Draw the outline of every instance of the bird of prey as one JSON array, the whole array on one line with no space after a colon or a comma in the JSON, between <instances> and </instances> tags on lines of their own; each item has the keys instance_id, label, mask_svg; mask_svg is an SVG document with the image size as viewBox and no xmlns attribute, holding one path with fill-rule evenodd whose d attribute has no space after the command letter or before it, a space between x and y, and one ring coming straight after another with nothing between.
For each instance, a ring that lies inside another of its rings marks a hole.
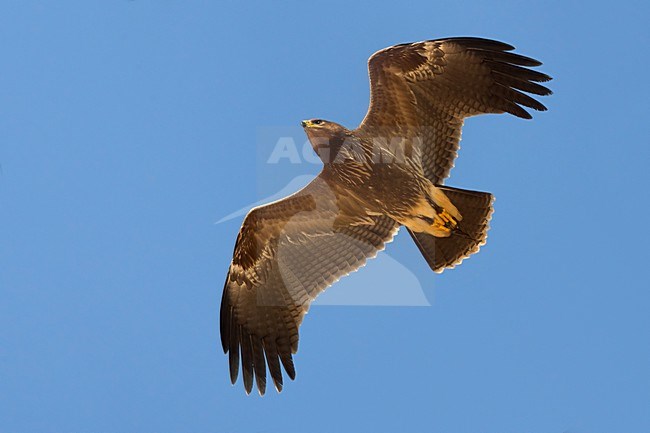
<instances>
[{"instance_id":1,"label":"bird of prey","mask_svg":"<svg viewBox=\"0 0 650 433\"><path fill-rule=\"evenodd\" d=\"M545 106L527 94L549 95L552 91L538 83L549 81L550 76L529 68L541 65L539 61L512 52L513 46L498 41L468 37L460 37L401 44L378 51L369 58L370 102L366 116L356 129L348 129L334 122L318 119L302 121L304 131L323 164L321 173L303 189L281 200L252 209L245 218L237 238L222 297L220 316L221 341L224 352L228 354L231 382L235 383L241 366L245 392L250 393L255 382L261 396L266 390L267 368L278 392L283 388L282 366L291 379L296 378L292 356L298 349L298 328L315 297L340 278L360 268L390 242L400 226L405 226L433 271L454 267L485 244L493 198L491 194L442 186L456 159L464 118L485 113L509 113L521 118L532 118L525 107L540 111L546 110Z\"/></svg>"}]
</instances>

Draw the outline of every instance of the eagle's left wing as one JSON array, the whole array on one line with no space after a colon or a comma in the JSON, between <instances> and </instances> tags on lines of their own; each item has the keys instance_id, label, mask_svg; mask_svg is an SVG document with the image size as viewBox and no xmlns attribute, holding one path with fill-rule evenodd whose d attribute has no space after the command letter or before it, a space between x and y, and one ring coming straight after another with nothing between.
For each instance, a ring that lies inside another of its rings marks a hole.
<instances>
[{"instance_id":1,"label":"eagle's left wing","mask_svg":"<svg viewBox=\"0 0 650 433\"><path fill-rule=\"evenodd\" d=\"M529 68L541 65L539 61L511 52L515 48L504 43L487 39L464 37L434 40L396 45L382 50L372 55L368 62L371 96L368 112L356 132L371 138L400 138L410 140L419 147L418 160L425 176L434 184L442 184L453 168L459 147L463 122L466 117L487 113L509 113L522 118L532 118L526 108L542 111L546 110L545 106L529 95L549 95L552 91L538 83L549 81L550 76ZM427 234L409 231L433 270L437 272L456 265L473 253L485 242L489 215L482 214L486 224L480 241L459 237L437 238Z\"/></svg>"},{"instance_id":2,"label":"eagle's left wing","mask_svg":"<svg viewBox=\"0 0 650 433\"><path fill-rule=\"evenodd\" d=\"M386 48L372 55L368 62L371 93L369 109L357 132L371 136L416 138L421 142L422 164L425 175L435 184L439 184L448 176L457 155L463 122L466 117L487 113L509 113L522 118L531 118L525 107L541 111L547 110L544 105L526 94L549 95L551 91L538 83L550 80L550 76L528 68L542 65L539 61L511 52L515 48L502 42L479 38L461 37L402 44Z\"/></svg>"},{"instance_id":3,"label":"eagle's left wing","mask_svg":"<svg viewBox=\"0 0 650 433\"><path fill-rule=\"evenodd\" d=\"M399 225L387 217L355 215L354 202L337 192L322 173L298 193L271 204L253 209L246 217L239 234L223 292L220 315L221 342L225 353L229 353L231 382L235 383L241 362L245 391L250 394L255 379L260 395L265 392L267 366L278 392L282 389L281 363L291 379L295 377L292 355L298 348L298 329L314 298L338 279L361 267L392 239Z\"/></svg>"}]
</instances>

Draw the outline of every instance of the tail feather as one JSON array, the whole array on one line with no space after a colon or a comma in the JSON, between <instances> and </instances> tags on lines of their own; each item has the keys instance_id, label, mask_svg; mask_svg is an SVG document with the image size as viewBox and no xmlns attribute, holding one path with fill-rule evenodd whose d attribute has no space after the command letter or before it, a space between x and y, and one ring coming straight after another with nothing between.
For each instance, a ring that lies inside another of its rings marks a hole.
<instances>
[{"instance_id":1,"label":"tail feather","mask_svg":"<svg viewBox=\"0 0 650 433\"><path fill-rule=\"evenodd\" d=\"M448 268L452 268L459 264L466 258L475 253L486 243L489 224L493 210L492 206L494 198L490 193L478 192L443 186L438 186L460 212L462 219L458 226L458 232L452 232L451 236L445 238L437 237L424 233L409 231L413 239L432 270L439 273Z\"/></svg>"}]
</instances>

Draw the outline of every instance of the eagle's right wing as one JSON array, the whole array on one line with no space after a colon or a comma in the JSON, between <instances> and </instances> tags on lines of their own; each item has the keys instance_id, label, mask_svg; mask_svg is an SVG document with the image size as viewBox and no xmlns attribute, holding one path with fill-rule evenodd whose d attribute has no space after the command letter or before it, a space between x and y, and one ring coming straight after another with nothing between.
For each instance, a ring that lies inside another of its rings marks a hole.
<instances>
[{"instance_id":1,"label":"eagle's right wing","mask_svg":"<svg viewBox=\"0 0 650 433\"><path fill-rule=\"evenodd\" d=\"M220 315L221 340L224 352L229 354L231 380L234 384L238 376L240 355L245 391L251 393L254 377L261 395L265 392L267 366L278 392L282 387L281 363L291 379L295 377L292 355L298 348L298 329L311 303L316 296L341 277L361 267L392 239L399 225L387 217L356 215L353 201L338 193L324 178L322 173L301 191L284 199L252 210L246 217L239 234L223 292Z\"/></svg>"}]
</instances>

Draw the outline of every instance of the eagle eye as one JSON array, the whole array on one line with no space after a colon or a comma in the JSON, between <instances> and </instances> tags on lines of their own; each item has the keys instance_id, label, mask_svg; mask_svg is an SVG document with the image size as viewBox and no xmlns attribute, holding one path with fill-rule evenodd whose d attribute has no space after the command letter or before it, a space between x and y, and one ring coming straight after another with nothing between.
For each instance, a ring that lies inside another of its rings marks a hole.
<instances>
[{"instance_id":1,"label":"eagle eye","mask_svg":"<svg viewBox=\"0 0 650 433\"><path fill-rule=\"evenodd\" d=\"M324 121L320 119L316 119L311 122L316 125L321 125L323 122Z\"/></svg>"}]
</instances>

